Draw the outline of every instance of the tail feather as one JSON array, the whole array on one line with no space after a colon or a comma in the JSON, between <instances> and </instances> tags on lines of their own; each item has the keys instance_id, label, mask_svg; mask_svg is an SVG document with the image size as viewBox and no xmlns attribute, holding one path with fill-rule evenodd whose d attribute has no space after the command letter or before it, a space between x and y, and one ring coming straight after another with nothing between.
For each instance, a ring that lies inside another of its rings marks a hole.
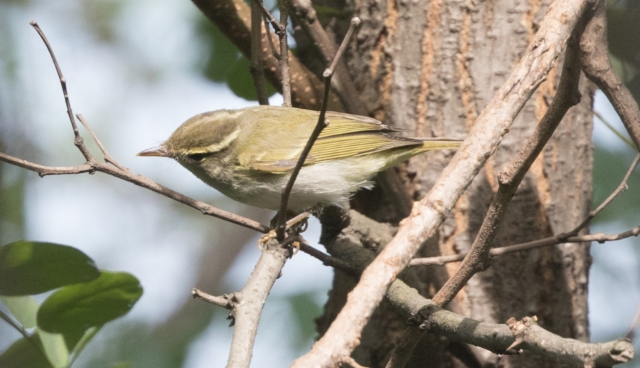
<instances>
[{"instance_id":1,"label":"tail feather","mask_svg":"<svg viewBox=\"0 0 640 368\"><path fill-rule=\"evenodd\" d=\"M432 150L439 150L444 149L457 148L461 145L462 141L460 140L456 140L445 138L433 138L429 139L424 139L422 146L420 150L422 152Z\"/></svg>"}]
</instances>

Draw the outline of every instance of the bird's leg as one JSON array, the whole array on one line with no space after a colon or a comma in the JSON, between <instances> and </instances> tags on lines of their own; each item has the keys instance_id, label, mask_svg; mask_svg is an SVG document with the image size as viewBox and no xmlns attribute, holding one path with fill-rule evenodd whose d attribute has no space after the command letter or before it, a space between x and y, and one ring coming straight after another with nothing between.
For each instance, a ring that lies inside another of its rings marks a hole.
<instances>
[{"instance_id":1,"label":"bird's leg","mask_svg":"<svg viewBox=\"0 0 640 368\"><path fill-rule=\"evenodd\" d=\"M308 224L307 219L312 215L308 212L304 212L299 215L292 211L288 211L287 216L289 219L286 224L286 228L289 233L293 233L298 234L307 230ZM277 226L278 216L277 212L271 221L270 226L272 230L268 233L262 236L258 241L258 247L261 251L265 251L264 245L270 240L276 237L275 227ZM294 255L300 250L300 246L298 242L293 242L292 244L295 249Z\"/></svg>"}]
</instances>

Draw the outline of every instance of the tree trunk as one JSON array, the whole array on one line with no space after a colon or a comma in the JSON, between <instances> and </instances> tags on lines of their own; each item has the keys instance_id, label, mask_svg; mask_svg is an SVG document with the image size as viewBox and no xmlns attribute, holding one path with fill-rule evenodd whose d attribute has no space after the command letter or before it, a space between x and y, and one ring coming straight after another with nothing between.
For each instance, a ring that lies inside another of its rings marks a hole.
<instances>
[{"instance_id":1,"label":"tree trunk","mask_svg":"<svg viewBox=\"0 0 640 368\"><path fill-rule=\"evenodd\" d=\"M407 136L464 138L476 118L504 81L536 31L550 1L459 0L403 1L358 0L354 2L314 1L314 5L331 7L346 15L337 19L322 19L326 27L341 40L351 15L361 17L362 24L346 58L351 76L370 115L386 123L404 129ZM590 259L588 245L564 244L496 258L488 270L474 276L448 307L453 311L481 321L503 323L510 317L537 316L541 326L564 337L588 340L587 288ZM494 248L534 240L573 229L590 210L592 154L591 138L593 86L583 78L581 82L582 101L570 110L551 140L521 184L494 241ZM522 146L546 111L555 93L559 72L553 71L521 111L511 131L457 204L455 211L445 222L435 239L428 241L420 252L422 256L465 253L471 245L498 186L496 176ZM556 366L552 362L527 354L519 356L498 356L481 349L447 341L437 336L422 337L408 367L474 367L479 366L524 367ZM363 334L360 345L352 355L361 365L384 368L396 336L404 329L405 321L383 303L378 309ZM421 155L395 169L413 200L422 198L454 153L444 151ZM458 263L443 266L430 266L403 273L403 279L430 298L455 271ZM345 301L346 295L357 280L338 272L324 314L318 321L319 332L324 332ZM372 219L397 222L400 218L389 218L386 207L394 203L372 202L382 191L358 194L352 205ZM299 54L305 63L304 42L298 42ZM331 234L325 234L324 241L331 242ZM307 64L311 70L316 69L310 59ZM377 239L381 245L386 239Z\"/></svg>"}]
</instances>

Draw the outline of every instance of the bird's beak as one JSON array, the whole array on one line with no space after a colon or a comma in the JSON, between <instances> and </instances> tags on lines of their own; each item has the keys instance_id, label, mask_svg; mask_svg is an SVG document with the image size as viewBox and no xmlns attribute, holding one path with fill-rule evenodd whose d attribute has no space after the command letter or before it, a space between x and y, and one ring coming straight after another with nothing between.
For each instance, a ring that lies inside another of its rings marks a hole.
<instances>
[{"instance_id":1,"label":"bird's beak","mask_svg":"<svg viewBox=\"0 0 640 368\"><path fill-rule=\"evenodd\" d=\"M168 152L164 146L160 146L158 147L152 148L139 152L136 156L157 157L171 157Z\"/></svg>"}]
</instances>

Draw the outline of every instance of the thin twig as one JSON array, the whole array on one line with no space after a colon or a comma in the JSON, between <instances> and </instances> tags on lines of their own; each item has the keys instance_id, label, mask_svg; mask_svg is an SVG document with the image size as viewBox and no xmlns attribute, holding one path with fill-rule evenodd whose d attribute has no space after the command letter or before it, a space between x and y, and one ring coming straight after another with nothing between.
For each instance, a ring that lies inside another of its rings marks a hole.
<instances>
[{"instance_id":1,"label":"thin twig","mask_svg":"<svg viewBox=\"0 0 640 368\"><path fill-rule=\"evenodd\" d=\"M396 339L391 355L387 363L386 368L403 368L412 356L413 351L424 334L417 326L408 326Z\"/></svg>"},{"instance_id":2,"label":"thin twig","mask_svg":"<svg viewBox=\"0 0 640 368\"><path fill-rule=\"evenodd\" d=\"M192 297L195 299L200 299L205 301L222 307L228 309L232 309L233 305L227 296L217 296L211 295L200 290L194 287L191 291Z\"/></svg>"},{"instance_id":3,"label":"thin twig","mask_svg":"<svg viewBox=\"0 0 640 368\"><path fill-rule=\"evenodd\" d=\"M557 91L552 103L526 144L520 151L515 159L504 169L498 174L499 188L484 219L480 229L469 251L456 272L442 287L432 299L437 305L444 306L451 301L454 297L473 275L489 267L491 246L496 232L517 189L529 169L548 141L568 110L580 101L579 84L580 74L578 41L586 24L586 20L577 25L567 43L567 49L562 73Z\"/></svg>"},{"instance_id":4,"label":"thin twig","mask_svg":"<svg viewBox=\"0 0 640 368\"><path fill-rule=\"evenodd\" d=\"M105 156L107 164L99 163L93 156L87 148L77 128L66 89L66 81L58 64L52 49L44 33L34 20L31 24L41 37L49 52L61 82L70 121L76 137L74 141L76 146L82 153L87 160L86 164L70 167L53 167L41 165L5 154L0 151L0 160L38 173L41 177L49 175L64 175L86 173L102 172L132 183L160 194L199 210L204 214L219 218L259 232L265 233L269 232L269 227L249 219L220 209L177 192L161 185L145 177L133 174L109 156L106 150L84 119L79 118L93 137Z\"/></svg>"},{"instance_id":5,"label":"thin twig","mask_svg":"<svg viewBox=\"0 0 640 368\"><path fill-rule=\"evenodd\" d=\"M598 0L594 17L590 20L580 42L582 53L582 68L586 76L596 84L605 94L615 109L634 143L636 150L640 149L640 109L632 94L613 71L609 58L608 49L606 15L606 0Z\"/></svg>"},{"instance_id":6,"label":"thin twig","mask_svg":"<svg viewBox=\"0 0 640 368\"><path fill-rule=\"evenodd\" d=\"M628 189L628 185L627 183L629 178L639 163L640 161L640 153L636 155L636 156L629 168L625 174L621 182L615 190L595 209L591 211L585 219L574 229L562 235L570 236L575 235L583 228L599 213L621 193Z\"/></svg>"},{"instance_id":7,"label":"thin twig","mask_svg":"<svg viewBox=\"0 0 640 368\"><path fill-rule=\"evenodd\" d=\"M602 242L621 239L616 237L622 236L628 232L615 235L598 234L582 236L576 236L581 230L589 224L591 220L609 204L615 197L628 188L627 182L634 170L640 162L640 154L638 154L632 163L618 186L598 207L590 212L580 224L570 231L543 239L524 243L491 249L489 255L493 257L505 254L527 250L552 245L564 243L578 243L592 241ZM417 258L412 260L408 266L442 265L447 263L458 262L463 260L467 253L433 257ZM624 237L633 236L633 228L630 234Z\"/></svg>"},{"instance_id":8,"label":"thin twig","mask_svg":"<svg viewBox=\"0 0 640 368\"><path fill-rule=\"evenodd\" d=\"M265 15L264 19L265 29L267 30L266 35L271 51L274 57L279 61L281 56L280 55L276 49L275 45L273 41L272 33L269 30L267 17Z\"/></svg>"},{"instance_id":9,"label":"thin twig","mask_svg":"<svg viewBox=\"0 0 640 368\"><path fill-rule=\"evenodd\" d=\"M30 24L37 32L40 36L48 50L51 57L60 81L67 110L67 111L74 134L74 143L88 162L92 160L91 154L83 143L83 139L80 134L77 125L75 121L68 94L66 78L64 77L56 57L50 44L44 33L39 26L36 21L31 21Z\"/></svg>"},{"instance_id":10,"label":"thin twig","mask_svg":"<svg viewBox=\"0 0 640 368\"><path fill-rule=\"evenodd\" d=\"M325 118L325 116L328 104L331 80L337 60L341 57L345 49L345 45L349 43L354 33L355 29L360 23L360 19L356 17L351 20L351 24L349 30L346 35L340 48L337 53L331 66L324 71L323 76L325 84L321 110L320 111L318 122L312 133L297 162L286 185L282 191L282 195L277 232L278 240L280 241L284 240L285 232L286 215L289 197L296 179L312 147L324 128L330 123Z\"/></svg>"},{"instance_id":11,"label":"thin twig","mask_svg":"<svg viewBox=\"0 0 640 368\"><path fill-rule=\"evenodd\" d=\"M492 248L489 253L490 257L495 257L511 253L529 250L542 247L566 243L583 243L587 244L594 241L600 243L619 240L640 235L640 225L624 232L616 234L609 234L601 233L578 236L563 237L564 234L524 243L496 248ZM433 257L415 258L409 264L410 267L420 266L443 265L448 263L459 262L463 260L467 253Z\"/></svg>"},{"instance_id":12,"label":"thin twig","mask_svg":"<svg viewBox=\"0 0 640 368\"><path fill-rule=\"evenodd\" d=\"M344 271L353 275L357 275L358 273L357 269L349 264L337 258L331 256L309 245L309 243L301 237L299 236L291 241L297 241L300 245L300 251L301 251L321 261L325 265L339 270Z\"/></svg>"},{"instance_id":13,"label":"thin twig","mask_svg":"<svg viewBox=\"0 0 640 368\"><path fill-rule=\"evenodd\" d=\"M330 63L334 60L337 50L334 40L329 37L321 23L317 18L316 11L314 10L310 1L292 0L292 4L295 11L293 14L324 59L325 63ZM332 80L332 86L338 96L345 106L347 112L359 115L367 115L368 111L365 105L362 101L343 60L339 59L335 77Z\"/></svg>"},{"instance_id":14,"label":"thin twig","mask_svg":"<svg viewBox=\"0 0 640 368\"><path fill-rule=\"evenodd\" d=\"M289 0L279 0L280 18L280 24L282 31L278 33L280 44L280 55L279 62L281 74L282 91L283 99L283 107L292 107L291 84L289 62L288 39L286 30L287 26L290 4Z\"/></svg>"},{"instance_id":15,"label":"thin twig","mask_svg":"<svg viewBox=\"0 0 640 368\"><path fill-rule=\"evenodd\" d=\"M234 45L249 59L250 55L250 6L243 0L193 0L193 2L211 22L215 24ZM289 53L289 60L290 74L296 77L292 81L292 99L296 107L319 110L323 85L322 81L305 66L295 54ZM280 88L282 82L279 71L279 64L276 58L269 53L264 53L265 75L275 88ZM333 96L330 102L331 110L341 110L340 101ZM266 46L268 41L265 33L263 42Z\"/></svg>"},{"instance_id":16,"label":"thin twig","mask_svg":"<svg viewBox=\"0 0 640 368\"><path fill-rule=\"evenodd\" d=\"M253 3L259 6L259 7L267 21L269 22L278 36L283 33L285 32L285 30L277 21L265 6L262 0L253 0Z\"/></svg>"},{"instance_id":17,"label":"thin twig","mask_svg":"<svg viewBox=\"0 0 640 368\"><path fill-rule=\"evenodd\" d=\"M260 0L254 0L251 4L251 58L250 71L253 78L254 86L257 95L257 99L260 105L269 105L263 69L262 40L262 18L263 18L260 6L263 2Z\"/></svg>"},{"instance_id":18,"label":"thin twig","mask_svg":"<svg viewBox=\"0 0 640 368\"><path fill-rule=\"evenodd\" d=\"M205 215L211 216L263 233L268 233L271 228L256 221L219 209L204 202L196 200L183 194L168 188L149 179L143 176L123 171L116 167L98 162L94 160L89 163L77 166L69 167L52 167L40 165L5 154L0 151L0 160L25 169L36 172L42 177L49 175L63 175L87 173L102 172L150 190L184 204L200 211Z\"/></svg>"},{"instance_id":19,"label":"thin twig","mask_svg":"<svg viewBox=\"0 0 640 368\"><path fill-rule=\"evenodd\" d=\"M620 132L610 123L604 118L601 114L594 110L593 113L605 126L619 138L633 149L635 149L635 147L633 143L629 138L625 136Z\"/></svg>"},{"instance_id":20,"label":"thin twig","mask_svg":"<svg viewBox=\"0 0 640 368\"><path fill-rule=\"evenodd\" d=\"M4 320L9 325L18 332L27 340L32 342L36 348L40 349L31 339L31 338L25 329L17 323L9 316L0 310L0 319Z\"/></svg>"},{"instance_id":21,"label":"thin twig","mask_svg":"<svg viewBox=\"0 0 640 368\"><path fill-rule=\"evenodd\" d=\"M78 119L89 133L94 141L97 145L103 154L105 162L107 162L115 166L123 171L129 171L128 169L120 165L116 160L111 157L106 149L85 120L81 114L75 114Z\"/></svg>"}]
</instances>

